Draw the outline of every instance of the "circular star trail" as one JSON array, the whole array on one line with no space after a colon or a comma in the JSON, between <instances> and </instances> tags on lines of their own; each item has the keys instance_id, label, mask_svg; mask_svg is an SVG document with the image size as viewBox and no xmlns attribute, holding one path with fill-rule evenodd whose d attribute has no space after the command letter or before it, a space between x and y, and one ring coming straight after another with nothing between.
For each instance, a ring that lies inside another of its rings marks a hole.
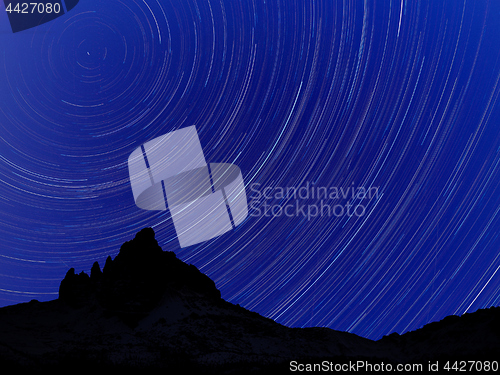
<instances>
[{"instance_id":1,"label":"circular star trail","mask_svg":"<svg viewBox=\"0 0 500 375\"><path fill-rule=\"evenodd\" d=\"M500 7L495 1L417 2L402 1L194 0L81 1L71 12L39 27L13 34L2 29L0 35L0 305L57 298L59 282L70 267L88 272L93 262L117 255L120 245L144 227L153 226L160 246L197 267L215 281L224 298L291 327L324 326L376 339L395 331L402 333L452 314L470 312L500 303L500 189L499 83L500 79ZM126 162L132 151L152 138L195 124L207 161L238 164L246 185L250 216L234 230L202 244L180 249L169 212L148 212L135 207Z\"/></svg>"}]
</instances>

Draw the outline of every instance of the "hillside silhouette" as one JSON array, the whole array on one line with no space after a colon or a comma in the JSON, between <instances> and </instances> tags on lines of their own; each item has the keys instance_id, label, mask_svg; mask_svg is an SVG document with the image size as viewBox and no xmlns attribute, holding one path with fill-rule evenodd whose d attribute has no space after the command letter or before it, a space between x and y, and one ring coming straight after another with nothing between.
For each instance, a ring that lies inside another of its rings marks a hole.
<instances>
[{"instance_id":1,"label":"hillside silhouette","mask_svg":"<svg viewBox=\"0 0 500 375\"><path fill-rule=\"evenodd\" d=\"M60 284L59 299L46 302L34 301L0 308L0 363L10 368L35 372L78 369L93 370L109 370L132 369L174 373L190 370L209 374L290 373L290 360L299 363L319 363L326 361L337 364L360 360L372 363L398 364L421 363L426 366L429 361L498 360L500 352L500 308L494 307L461 316L450 316L439 322L431 323L418 330L401 335L394 333L376 341L327 328L289 328L239 306L223 300L214 282L195 267L179 260L173 252L163 251L157 243L153 229L145 228L136 234L134 239L123 244L116 258L108 257L102 270L97 261L93 264L90 275L70 269Z\"/></svg>"}]
</instances>

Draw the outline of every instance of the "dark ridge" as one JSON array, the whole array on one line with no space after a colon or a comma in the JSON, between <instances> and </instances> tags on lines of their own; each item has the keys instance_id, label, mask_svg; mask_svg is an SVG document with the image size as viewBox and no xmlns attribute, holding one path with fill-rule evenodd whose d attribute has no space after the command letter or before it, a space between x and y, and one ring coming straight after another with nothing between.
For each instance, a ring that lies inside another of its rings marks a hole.
<instances>
[{"instance_id":1,"label":"dark ridge","mask_svg":"<svg viewBox=\"0 0 500 375\"><path fill-rule=\"evenodd\" d=\"M138 232L133 240L123 243L118 254L113 261L109 255L102 272L97 261L93 264L90 277L85 273L76 274L72 267L60 284L59 295L60 300L74 307L80 307L92 303L97 303L110 312L118 312L122 315L126 315L135 323L157 305L162 297L166 294L174 294L180 291L216 300L221 298L220 292L210 278L202 273L193 265L188 265L177 258L174 252L164 252L158 244L155 238L155 234L152 228L146 228Z\"/></svg>"},{"instance_id":2,"label":"dark ridge","mask_svg":"<svg viewBox=\"0 0 500 375\"><path fill-rule=\"evenodd\" d=\"M11 370L27 370L31 372L80 370L85 371L145 370L149 373L252 374L289 374L295 362L297 372L308 372L306 367L301 371L298 366L308 364L331 371L337 366L359 362L366 365L392 365L394 372L396 364L422 364L425 370L430 361L440 361L441 367L448 361L497 361L500 353L500 308L494 307L461 316L449 316L439 322L431 323L418 330L401 335L394 333L376 341L327 328L288 328L245 308L224 301L214 282L195 267L179 260L173 252L165 252L158 246L153 229L146 228L137 233L134 239L123 244L116 258L108 257L102 271L97 261L92 265L90 276L83 272L77 274L72 267L61 282L58 299L47 302L34 301L0 308L0 363ZM356 372L366 372L364 368L357 368Z\"/></svg>"}]
</instances>

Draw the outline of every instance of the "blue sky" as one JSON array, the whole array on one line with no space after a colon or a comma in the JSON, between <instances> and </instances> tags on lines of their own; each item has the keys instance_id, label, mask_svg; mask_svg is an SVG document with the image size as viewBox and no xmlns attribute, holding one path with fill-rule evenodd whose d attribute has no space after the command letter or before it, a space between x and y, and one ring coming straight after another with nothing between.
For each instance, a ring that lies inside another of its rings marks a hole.
<instances>
[{"instance_id":1,"label":"blue sky","mask_svg":"<svg viewBox=\"0 0 500 375\"><path fill-rule=\"evenodd\" d=\"M69 268L88 271L96 259L101 263L143 227L154 227L159 245L196 266L215 281L224 298L289 326L324 326L376 339L386 334L414 330L431 321L500 304L499 181L500 6L494 1L396 1L334 2L330 1L184 0L107 1L82 0L72 11L46 24L13 34L2 7L0 16L0 306L35 300L56 299L59 283ZM246 185L250 214L235 230L207 242L181 249L169 213L140 210L133 201L126 159L136 148L155 137L195 124L207 162L239 165ZM260 191L309 187L344 190L378 188L376 197L259 196L251 187ZM347 206L359 208L349 216Z\"/></svg>"}]
</instances>

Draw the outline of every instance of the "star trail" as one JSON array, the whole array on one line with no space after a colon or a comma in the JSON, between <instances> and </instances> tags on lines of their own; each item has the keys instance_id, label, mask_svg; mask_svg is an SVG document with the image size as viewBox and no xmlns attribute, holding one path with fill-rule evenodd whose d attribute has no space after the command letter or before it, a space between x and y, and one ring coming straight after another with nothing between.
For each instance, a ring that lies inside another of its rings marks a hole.
<instances>
[{"instance_id":1,"label":"star trail","mask_svg":"<svg viewBox=\"0 0 500 375\"><path fill-rule=\"evenodd\" d=\"M500 48L500 4L492 0L423 1L185 0L81 0L71 12L32 29L11 33L4 5L0 5L0 306L57 298L59 283L70 267L88 272L96 259L102 267L107 256L116 256L121 245L144 227L154 228L159 245L213 278L225 299L292 327L324 326L376 339L393 332L404 333L452 314L461 314L500 304ZM180 248L170 213L146 211L135 206L126 161L132 152L150 139L195 124L207 161L239 165L245 182L250 216L232 232L196 245ZM321 208L361 206L363 210L322 214ZM376 187L377 194L353 193ZM303 186L316 194L298 194Z\"/></svg>"}]
</instances>

